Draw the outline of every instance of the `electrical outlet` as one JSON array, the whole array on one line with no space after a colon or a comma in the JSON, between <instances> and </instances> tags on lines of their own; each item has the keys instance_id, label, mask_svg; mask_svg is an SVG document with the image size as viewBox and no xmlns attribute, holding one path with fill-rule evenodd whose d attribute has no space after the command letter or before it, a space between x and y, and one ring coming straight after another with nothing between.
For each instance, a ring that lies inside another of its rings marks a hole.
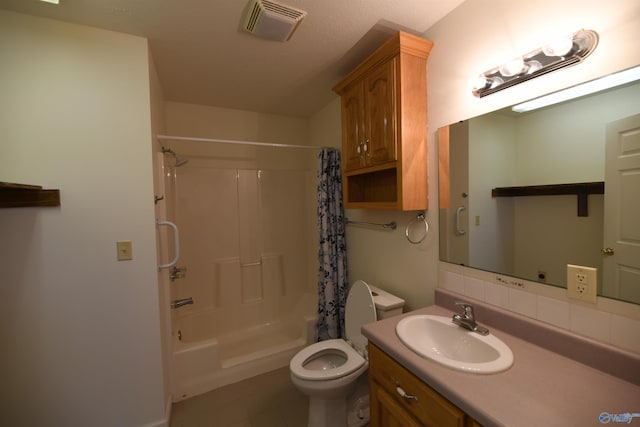
<instances>
[{"instance_id":1,"label":"electrical outlet","mask_svg":"<svg viewBox=\"0 0 640 427\"><path fill-rule=\"evenodd\" d=\"M597 292L597 268L567 264L567 293L570 298L578 299L587 302L596 304Z\"/></svg>"}]
</instances>

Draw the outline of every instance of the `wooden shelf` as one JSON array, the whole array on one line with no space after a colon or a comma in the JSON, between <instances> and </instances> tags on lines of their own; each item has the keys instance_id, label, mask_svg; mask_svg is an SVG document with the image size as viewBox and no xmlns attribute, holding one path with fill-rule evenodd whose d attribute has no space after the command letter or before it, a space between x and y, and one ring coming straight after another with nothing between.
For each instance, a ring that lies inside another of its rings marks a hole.
<instances>
[{"instance_id":1,"label":"wooden shelf","mask_svg":"<svg viewBox=\"0 0 640 427\"><path fill-rule=\"evenodd\" d=\"M559 184L547 185L508 187L501 187L492 189L492 197L512 197L535 196L570 195L577 195L578 199L578 216L588 216L588 196L591 194L604 194L604 182L589 182L585 183Z\"/></svg>"},{"instance_id":2,"label":"wooden shelf","mask_svg":"<svg viewBox=\"0 0 640 427\"><path fill-rule=\"evenodd\" d=\"M31 207L56 206L60 206L60 192L56 189L44 189L40 186L11 183L4 182L0 182L0 208Z\"/></svg>"}]
</instances>

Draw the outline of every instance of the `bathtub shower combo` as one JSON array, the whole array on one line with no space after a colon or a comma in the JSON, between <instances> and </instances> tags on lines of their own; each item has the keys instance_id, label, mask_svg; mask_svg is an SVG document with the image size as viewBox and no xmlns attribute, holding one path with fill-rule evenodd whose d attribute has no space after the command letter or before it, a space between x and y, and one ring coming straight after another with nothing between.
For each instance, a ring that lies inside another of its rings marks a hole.
<instances>
[{"instance_id":1,"label":"bathtub shower combo","mask_svg":"<svg viewBox=\"0 0 640 427\"><path fill-rule=\"evenodd\" d=\"M315 150L235 146L206 142L181 142L164 143L174 156L165 156L164 172L167 217L180 229L180 260L170 272L172 309L171 318L173 341L172 386L173 401L177 401L287 365L296 352L315 340L317 251L315 194L316 190Z\"/></svg>"}]
</instances>

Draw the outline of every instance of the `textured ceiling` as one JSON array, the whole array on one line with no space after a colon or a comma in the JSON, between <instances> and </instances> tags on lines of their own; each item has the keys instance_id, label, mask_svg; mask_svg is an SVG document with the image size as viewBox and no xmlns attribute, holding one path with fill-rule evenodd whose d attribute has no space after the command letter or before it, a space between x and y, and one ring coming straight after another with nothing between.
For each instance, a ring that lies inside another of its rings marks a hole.
<instances>
[{"instance_id":1,"label":"textured ceiling","mask_svg":"<svg viewBox=\"0 0 640 427\"><path fill-rule=\"evenodd\" d=\"M279 42L262 39L245 31L241 28L250 0L61 0L58 6L35 0L0 0L0 8L147 37L166 100L304 117L313 114L333 99L332 87L346 74L395 31L402 30L419 35L460 4L464 0L284 0L279 2L308 13L289 42Z\"/></svg>"}]
</instances>

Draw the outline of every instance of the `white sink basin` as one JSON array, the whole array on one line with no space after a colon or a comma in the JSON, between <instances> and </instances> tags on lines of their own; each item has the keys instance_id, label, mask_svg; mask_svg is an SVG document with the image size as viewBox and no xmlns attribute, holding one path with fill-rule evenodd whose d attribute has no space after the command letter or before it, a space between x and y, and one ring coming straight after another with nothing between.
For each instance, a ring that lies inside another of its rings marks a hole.
<instances>
[{"instance_id":1,"label":"white sink basin","mask_svg":"<svg viewBox=\"0 0 640 427\"><path fill-rule=\"evenodd\" d=\"M399 338L406 346L419 355L453 369L476 374L487 374L499 372L509 369L513 363L513 354L507 345L495 336L491 334L485 336L472 332L452 323L451 318L431 315L413 315L403 319L396 325L396 331Z\"/></svg>"}]
</instances>

